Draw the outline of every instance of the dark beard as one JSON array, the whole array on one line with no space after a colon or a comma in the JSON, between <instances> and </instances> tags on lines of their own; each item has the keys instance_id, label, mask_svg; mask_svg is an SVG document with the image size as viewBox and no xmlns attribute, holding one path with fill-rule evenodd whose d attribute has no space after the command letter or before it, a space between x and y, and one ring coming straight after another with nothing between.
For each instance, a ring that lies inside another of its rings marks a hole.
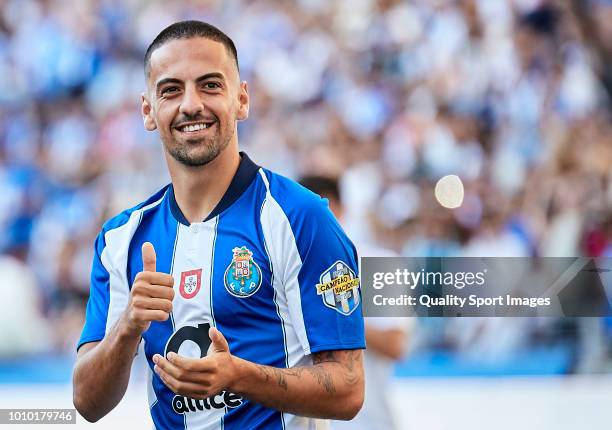
<instances>
[{"instance_id":1,"label":"dark beard","mask_svg":"<svg viewBox=\"0 0 612 430\"><path fill-rule=\"evenodd\" d=\"M204 141L189 143L172 148L171 147L168 151L170 155L181 164L191 167L198 167L206 165L215 159L229 144L233 133L230 132L228 138L220 142L217 138L210 141ZM189 147L192 145L205 145L209 150L198 156L194 156L190 154Z\"/></svg>"}]
</instances>

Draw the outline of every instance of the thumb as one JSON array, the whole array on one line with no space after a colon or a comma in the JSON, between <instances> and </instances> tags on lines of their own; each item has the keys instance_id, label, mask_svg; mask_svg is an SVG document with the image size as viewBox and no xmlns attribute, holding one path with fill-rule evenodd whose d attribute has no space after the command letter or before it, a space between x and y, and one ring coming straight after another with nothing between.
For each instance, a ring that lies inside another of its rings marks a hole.
<instances>
[{"instance_id":1,"label":"thumb","mask_svg":"<svg viewBox=\"0 0 612 430\"><path fill-rule=\"evenodd\" d=\"M220 331L214 327L211 327L209 331L209 336L212 342L211 345L211 349L215 352L229 352L229 346L227 341Z\"/></svg>"},{"instance_id":2,"label":"thumb","mask_svg":"<svg viewBox=\"0 0 612 430\"><path fill-rule=\"evenodd\" d=\"M150 242L145 242L142 246L143 271L156 272L156 255L155 250L153 246Z\"/></svg>"}]
</instances>

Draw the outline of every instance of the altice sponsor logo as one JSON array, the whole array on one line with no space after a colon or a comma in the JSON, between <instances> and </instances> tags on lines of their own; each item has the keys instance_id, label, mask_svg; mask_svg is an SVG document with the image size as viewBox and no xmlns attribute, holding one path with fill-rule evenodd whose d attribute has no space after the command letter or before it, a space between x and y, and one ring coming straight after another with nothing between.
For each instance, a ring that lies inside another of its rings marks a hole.
<instances>
[{"instance_id":1,"label":"altice sponsor logo","mask_svg":"<svg viewBox=\"0 0 612 430\"><path fill-rule=\"evenodd\" d=\"M173 410L178 414L183 414L191 412L195 412L214 409L236 408L243 403L242 397L228 391L223 391L215 395L204 399L193 399L185 396L175 395L172 401Z\"/></svg>"},{"instance_id":2,"label":"altice sponsor logo","mask_svg":"<svg viewBox=\"0 0 612 430\"><path fill-rule=\"evenodd\" d=\"M373 274L373 281L372 286L376 289L381 289L387 286L404 286L414 290L418 285L429 286L440 285L449 286L453 286L458 289L462 289L467 286L479 286L484 285L487 269L477 272L435 272L422 270L418 271L411 271L407 269L397 269L393 272L377 272Z\"/></svg>"}]
</instances>

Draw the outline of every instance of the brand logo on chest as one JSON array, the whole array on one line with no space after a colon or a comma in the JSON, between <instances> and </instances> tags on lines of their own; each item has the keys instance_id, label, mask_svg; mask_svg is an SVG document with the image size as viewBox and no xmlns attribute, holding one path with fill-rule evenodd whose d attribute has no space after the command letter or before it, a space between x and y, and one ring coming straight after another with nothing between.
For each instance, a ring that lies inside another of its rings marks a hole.
<instances>
[{"instance_id":1,"label":"brand logo on chest","mask_svg":"<svg viewBox=\"0 0 612 430\"><path fill-rule=\"evenodd\" d=\"M186 299L192 299L199 292L201 285L202 269L196 269L181 273L181 279L179 289L181 296Z\"/></svg>"},{"instance_id":2,"label":"brand logo on chest","mask_svg":"<svg viewBox=\"0 0 612 430\"><path fill-rule=\"evenodd\" d=\"M234 296L242 298L252 296L260 287L262 280L262 271L253 259L253 253L244 246L232 248L233 256L231 263L225 271L224 280L225 287L228 292Z\"/></svg>"}]
</instances>

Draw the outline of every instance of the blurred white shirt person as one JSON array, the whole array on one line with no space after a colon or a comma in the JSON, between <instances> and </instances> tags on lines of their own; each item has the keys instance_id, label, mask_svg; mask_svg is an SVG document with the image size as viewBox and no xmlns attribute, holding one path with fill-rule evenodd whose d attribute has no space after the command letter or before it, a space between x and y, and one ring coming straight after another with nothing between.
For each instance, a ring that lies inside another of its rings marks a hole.
<instances>
[{"instance_id":1,"label":"blurred white shirt person","mask_svg":"<svg viewBox=\"0 0 612 430\"><path fill-rule=\"evenodd\" d=\"M0 255L0 293L6 305L0 315L0 357L15 357L24 354L34 354L51 348L50 334L40 309L40 300L37 280L32 270L24 262L25 254L16 248L4 255Z\"/></svg>"},{"instance_id":2,"label":"blurred white shirt person","mask_svg":"<svg viewBox=\"0 0 612 430\"><path fill-rule=\"evenodd\" d=\"M389 383L393 373L393 366L395 362L403 358L407 352L408 339L415 322L415 318L375 317L365 317L365 334L367 348L364 355L365 385L365 398L363 407L353 420L344 422L338 421L331 421L331 428L335 430L350 429L368 430L397 428L394 422L393 415L388 400ZM309 176L301 179L300 183L307 188L323 197L328 199L330 208L342 226L344 210L342 205L337 181L328 177L316 176ZM359 257L394 257L398 255L390 250L366 243L354 242Z\"/></svg>"}]
</instances>

